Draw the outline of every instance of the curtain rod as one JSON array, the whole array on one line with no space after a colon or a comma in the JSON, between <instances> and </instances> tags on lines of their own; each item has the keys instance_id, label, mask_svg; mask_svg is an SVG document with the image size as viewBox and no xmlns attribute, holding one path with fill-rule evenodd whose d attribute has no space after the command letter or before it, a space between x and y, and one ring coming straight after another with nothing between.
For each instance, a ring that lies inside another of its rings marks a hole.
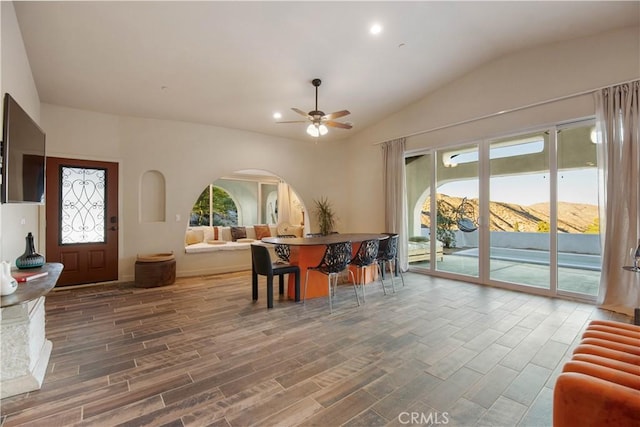
<instances>
[{"instance_id":1,"label":"curtain rod","mask_svg":"<svg viewBox=\"0 0 640 427\"><path fill-rule=\"evenodd\" d=\"M496 112L473 118L462 120L457 122L451 123L401 136L387 139L387 140L374 143L371 145L380 145L388 141L401 138L407 138L432 132L478 121L499 116L505 114L511 113L539 106L581 96L601 90L610 87L630 83L638 80L634 79L614 84L605 86L604 86L554 98L529 104L522 106Z\"/></svg>"}]
</instances>

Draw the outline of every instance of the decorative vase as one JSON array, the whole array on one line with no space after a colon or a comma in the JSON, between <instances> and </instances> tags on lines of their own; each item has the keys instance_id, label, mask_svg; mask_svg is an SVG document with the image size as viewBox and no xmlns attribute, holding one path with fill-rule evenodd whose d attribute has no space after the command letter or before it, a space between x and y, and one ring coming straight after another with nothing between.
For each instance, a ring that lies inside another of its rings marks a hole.
<instances>
[{"instance_id":1,"label":"decorative vase","mask_svg":"<svg viewBox=\"0 0 640 427\"><path fill-rule=\"evenodd\" d=\"M17 290L18 285L16 280L11 276L11 267L9 262L3 261L0 265L0 295L4 296L9 295L13 293Z\"/></svg>"},{"instance_id":2,"label":"decorative vase","mask_svg":"<svg viewBox=\"0 0 640 427\"><path fill-rule=\"evenodd\" d=\"M43 256L39 254L35 251L33 236L31 232L29 232L26 237L26 243L25 252L21 256L16 259L16 264L17 268L22 269L34 268L41 267L45 261Z\"/></svg>"}]
</instances>

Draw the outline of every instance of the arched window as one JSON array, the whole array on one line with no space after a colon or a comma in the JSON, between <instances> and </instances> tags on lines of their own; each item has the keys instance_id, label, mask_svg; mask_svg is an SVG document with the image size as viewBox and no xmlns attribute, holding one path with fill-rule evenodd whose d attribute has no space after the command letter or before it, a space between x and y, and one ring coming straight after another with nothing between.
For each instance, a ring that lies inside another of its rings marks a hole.
<instances>
[{"instance_id":1,"label":"arched window","mask_svg":"<svg viewBox=\"0 0 640 427\"><path fill-rule=\"evenodd\" d=\"M204 189L193 206L190 217L190 226L200 226L204 225L219 226L231 226L238 225L238 209L236 203L227 191L212 184Z\"/></svg>"}]
</instances>

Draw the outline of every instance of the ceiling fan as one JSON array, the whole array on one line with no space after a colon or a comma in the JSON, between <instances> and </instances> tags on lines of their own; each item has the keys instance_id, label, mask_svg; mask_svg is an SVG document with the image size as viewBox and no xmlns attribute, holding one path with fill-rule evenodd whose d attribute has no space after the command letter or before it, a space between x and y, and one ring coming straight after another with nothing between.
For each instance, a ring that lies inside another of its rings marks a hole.
<instances>
[{"instance_id":1,"label":"ceiling fan","mask_svg":"<svg viewBox=\"0 0 640 427\"><path fill-rule=\"evenodd\" d=\"M302 123L311 122L307 128L307 133L313 137L318 137L324 135L328 132L327 126L345 129L352 129L352 124L337 122L333 120L350 114L349 110L343 110L327 114L322 111L318 110L318 88L321 84L321 79L313 79L311 82L315 88L315 110L306 113L301 110L293 107L292 110L306 118L306 120L288 121L281 121L276 123Z\"/></svg>"}]
</instances>

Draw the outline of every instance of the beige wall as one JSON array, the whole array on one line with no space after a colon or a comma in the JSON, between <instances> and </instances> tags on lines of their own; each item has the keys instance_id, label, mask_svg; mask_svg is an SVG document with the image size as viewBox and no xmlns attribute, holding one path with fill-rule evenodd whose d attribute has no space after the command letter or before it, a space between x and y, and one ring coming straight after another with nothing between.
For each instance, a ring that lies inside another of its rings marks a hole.
<instances>
[{"instance_id":1,"label":"beige wall","mask_svg":"<svg viewBox=\"0 0 640 427\"><path fill-rule=\"evenodd\" d=\"M40 102L31 71L16 17L13 3L4 1L0 3L1 11L1 43L0 92L3 97L5 92L10 93L22 107L35 121L41 125L40 116ZM25 251L25 237L28 232L33 232L37 250L42 253L44 249L43 223L39 220L43 214L44 210L33 204L0 204L0 259L12 262ZM3 100L0 104L0 111L4 106Z\"/></svg>"},{"instance_id":2,"label":"beige wall","mask_svg":"<svg viewBox=\"0 0 640 427\"><path fill-rule=\"evenodd\" d=\"M464 120L633 79L639 78L639 28L634 28L537 48L511 55L485 65L368 129L337 143L313 143L278 138L242 131L182 122L116 116L39 103L11 3L2 2L2 92L11 92L47 133L47 155L119 162L120 166L120 280L132 280L135 254L173 250L178 258L178 275L202 271L201 258L189 258L183 254L183 238L190 208L204 186L218 178L240 169L263 169L278 175L291 185L309 209L314 198L326 196L333 202L339 218L338 229L342 231L383 231L382 158L379 142ZM497 135L560 120L593 115L593 104L591 95L585 96L408 138L407 147L413 149ZM12 260L23 251L26 231L36 231L41 214L36 206L3 205L0 209L1 258ZM154 169L163 174L166 184L166 222L145 223L139 221L140 182L144 173ZM224 261L213 261L205 267L214 272L224 270ZM18 224L24 217L26 225Z\"/></svg>"},{"instance_id":3,"label":"beige wall","mask_svg":"<svg viewBox=\"0 0 640 427\"><path fill-rule=\"evenodd\" d=\"M382 186L382 152L378 143L403 136L415 135L407 139L406 150L416 150L429 147L454 144L506 134L560 121L593 116L595 112L591 93L511 113L472 122L464 125L448 126L460 122L567 96L622 82L640 78L640 27L633 27L589 37L543 46L513 54L488 63L435 91L423 99L356 135L349 142L350 158L358 158L351 170L350 222L346 227L355 231L379 228L384 223L383 192L371 190ZM448 127L438 131L424 132L444 126ZM366 216L356 215L368 211Z\"/></svg>"},{"instance_id":4,"label":"beige wall","mask_svg":"<svg viewBox=\"0 0 640 427\"><path fill-rule=\"evenodd\" d=\"M184 254L184 235L191 208L204 187L218 178L243 169L261 169L276 174L290 184L308 207L312 206L312 200L325 194L334 204L339 215L344 218L349 192L344 190L343 178L347 173L347 161L342 144L313 143L276 138L248 132L182 122L124 117L85 111L46 104L42 104L43 128L47 131L48 156L66 157L119 162L120 168L120 280L132 280L136 254L174 251L176 255L178 275L225 271L227 260L221 256L202 257ZM164 176L166 188L166 222L141 222L139 212L140 187L143 174L150 170L158 171Z\"/></svg>"}]
</instances>

